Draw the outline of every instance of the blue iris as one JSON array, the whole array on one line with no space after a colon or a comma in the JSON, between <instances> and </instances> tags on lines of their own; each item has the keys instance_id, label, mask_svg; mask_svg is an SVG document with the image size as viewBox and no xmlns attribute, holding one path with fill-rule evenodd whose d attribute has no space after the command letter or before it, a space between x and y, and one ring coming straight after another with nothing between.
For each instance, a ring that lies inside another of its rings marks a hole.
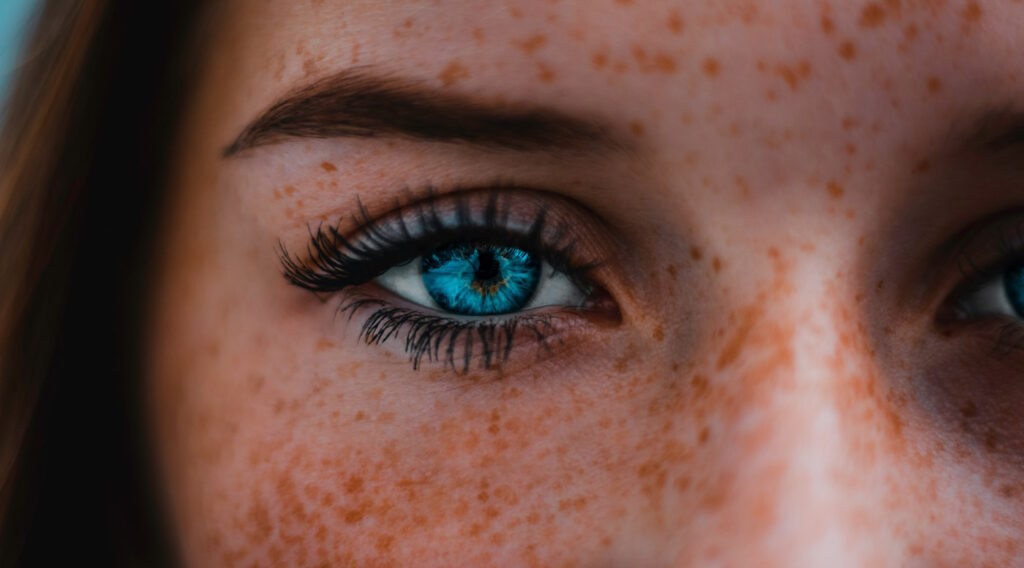
<instances>
[{"instance_id":1,"label":"blue iris","mask_svg":"<svg viewBox=\"0 0 1024 568\"><path fill-rule=\"evenodd\" d=\"M438 249L423 256L421 267L421 277L426 290L441 308L456 314L477 316L509 313L519 310L530 300L536 291L540 275L540 262L534 255L519 248L484 244L456 243Z\"/></svg>"},{"instance_id":2,"label":"blue iris","mask_svg":"<svg viewBox=\"0 0 1024 568\"><path fill-rule=\"evenodd\" d=\"M1024 317L1024 265L1019 265L1009 269L1005 276L1005 290L1012 306L1019 316Z\"/></svg>"}]
</instances>

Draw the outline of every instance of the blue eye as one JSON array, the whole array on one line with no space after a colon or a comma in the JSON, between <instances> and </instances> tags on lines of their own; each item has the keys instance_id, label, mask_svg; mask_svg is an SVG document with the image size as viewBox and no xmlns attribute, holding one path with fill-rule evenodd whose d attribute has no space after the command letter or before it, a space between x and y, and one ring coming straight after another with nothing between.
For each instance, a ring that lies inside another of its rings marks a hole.
<instances>
[{"instance_id":1,"label":"blue eye","mask_svg":"<svg viewBox=\"0 0 1024 568\"><path fill-rule=\"evenodd\" d=\"M566 275L556 270L536 255L520 248L484 243L458 242L440 247L409 262L394 267L376 279L377 283L401 297L424 306L459 316L490 316L508 314L546 306L581 306L587 294Z\"/></svg>"},{"instance_id":2,"label":"blue eye","mask_svg":"<svg viewBox=\"0 0 1024 568\"><path fill-rule=\"evenodd\" d=\"M531 254L519 248L487 245L456 244L442 248L422 257L421 266L421 276L426 290L440 307L455 314L466 315L492 315L513 312L522 308L536 291L540 273L540 262Z\"/></svg>"},{"instance_id":3,"label":"blue eye","mask_svg":"<svg viewBox=\"0 0 1024 568\"><path fill-rule=\"evenodd\" d=\"M1000 273L997 277L991 278L958 302L961 317L967 319L995 315L999 315L1017 318L1024 318L1024 264L1017 264Z\"/></svg>"}]
</instances>

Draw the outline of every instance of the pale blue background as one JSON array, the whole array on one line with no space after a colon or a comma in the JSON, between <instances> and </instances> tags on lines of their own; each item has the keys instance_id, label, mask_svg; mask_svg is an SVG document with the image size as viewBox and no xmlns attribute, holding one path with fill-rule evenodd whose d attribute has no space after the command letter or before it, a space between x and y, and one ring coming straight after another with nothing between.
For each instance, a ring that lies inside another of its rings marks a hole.
<instances>
[{"instance_id":1,"label":"pale blue background","mask_svg":"<svg viewBox=\"0 0 1024 568\"><path fill-rule=\"evenodd\" d=\"M25 25L32 8L36 5L36 0L0 0L0 104L2 102L15 67L19 62L21 45L25 37Z\"/></svg>"}]
</instances>

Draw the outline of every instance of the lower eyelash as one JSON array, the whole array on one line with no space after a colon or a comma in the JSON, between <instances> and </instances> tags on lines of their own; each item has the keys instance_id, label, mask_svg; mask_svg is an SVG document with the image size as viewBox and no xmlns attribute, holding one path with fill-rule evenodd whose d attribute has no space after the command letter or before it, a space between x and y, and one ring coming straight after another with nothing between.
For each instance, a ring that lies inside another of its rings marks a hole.
<instances>
[{"instance_id":1,"label":"lower eyelash","mask_svg":"<svg viewBox=\"0 0 1024 568\"><path fill-rule=\"evenodd\" d=\"M546 352L550 351L549 341L557 334L556 323L558 317L552 314L520 315L501 320L472 320L462 321L428 314L405 308L390 305L381 300L360 298L344 303L339 309L339 313L347 312L350 320L358 309L369 307L375 308L362 325L358 338L370 345L377 345L404 334L404 349L408 353L414 369L418 369L424 358L429 362L440 362L458 372L467 373L478 349L482 369L489 369L507 362L518 335L527 334Z\"/></svg>"}]
</instances>

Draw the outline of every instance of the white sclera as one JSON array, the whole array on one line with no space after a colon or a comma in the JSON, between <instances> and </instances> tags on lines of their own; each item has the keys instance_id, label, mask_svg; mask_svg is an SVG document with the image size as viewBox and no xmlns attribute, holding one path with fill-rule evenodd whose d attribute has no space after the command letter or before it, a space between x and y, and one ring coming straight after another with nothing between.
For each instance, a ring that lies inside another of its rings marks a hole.
<instances>
[{"instance_id":1,"label":"white sclera","mask_svg":"<svg viewBox=\"0 0 1024 568\"><path fill-rule=\"evenodd\" d=\"M1007 283L1005 273L989 281L962 300L960 304L967 312L970 317L979 317L991 315L1002 315L1012 317L1020 317L1009 298L1006 288Z\"/></svg>"},{"instance_id":2,"label":"white sclera","mask_svg":"<svg viewBox=\"0 0 1024 568\"><path fill-rule=\"evenodd\" d=\"M577 307L583 304L585 297L585 292L565 274L556 270L548 262L542 262L536 290L530 300L519 311L525 311L544 307L557 306ZM446 313L433 299L424 284L421 273L422 257L416 257L410 261L396 266L376 278L377 284L404 299L424 307Z\"/></svg>"}]
</instances>

